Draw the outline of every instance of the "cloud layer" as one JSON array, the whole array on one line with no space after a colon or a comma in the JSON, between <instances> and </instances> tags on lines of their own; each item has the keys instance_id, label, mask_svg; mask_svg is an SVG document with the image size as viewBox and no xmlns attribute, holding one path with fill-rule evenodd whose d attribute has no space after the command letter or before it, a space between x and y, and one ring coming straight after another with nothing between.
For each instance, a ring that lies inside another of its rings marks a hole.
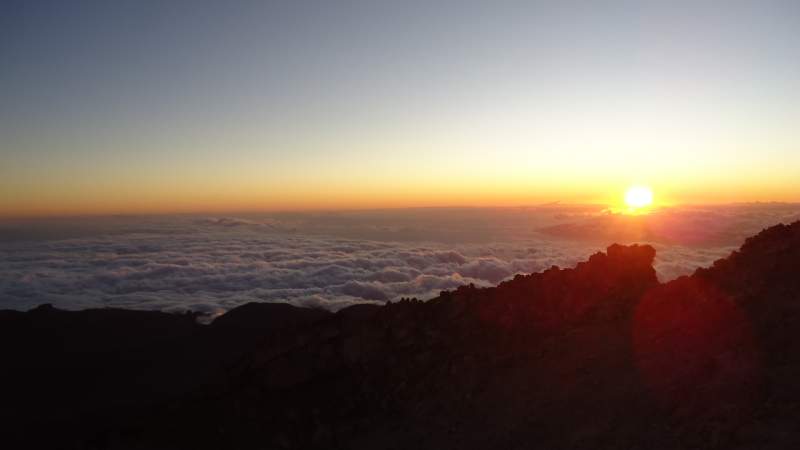
<instances>
[{"instance_id":1,"label":"cloud layer","mask_svg":"<svg viewBox=\"0 0 800 450\"><path fill-rule=\"evenodd\" d=\"M554 246L541 253L527 246L495 245L490 247L466 245L454 250L435 244L417 245L306 236L244 232L197 231L179 235L116 236L107 238L77 239L20 244L3 254L0 264L0 308L26 309L46 301L65 308L108 306L170 310L192 309L215 313L249 301L286 301L293 304L319 306L334 309L360 302L383 302L403 297L428 298L463 284L490 285L519 272L537 271L552 263L571 264L585 252L561 253Z\"/></svg>"},{"instance_id":2,"label":"cloud layer","mask_svg":"<svg viewBox=\"0 0 800 450\"><path fill-rule=\"evenodd\" d=\"M27 309L46 302L67 309L107 306L175 311L188 309L216 314L249 301L279 301L334 310L356 303L393 301L401 297L430 298L445 290L465 284L493 285L518 273L536 272L553 265L570 266L604 247L594 242L559 239L529 231L555 216L551 211L527 212L528 221L512 214L492 212L456 214L458 220L444 221L441 211L433 211L434 218L414 218L415 229L379 214L367 217L220 217L216 218L172 217L95 221L83 228L77 227L65 239L63 233L42 232L40 236L28 232L25 239L8 239L0 244L0 309ZM657 270L662 281L684 274L728 254L734 245L686 246L657 243ZM354 230L371 230L370 239L352 238ZM462 236L455 243L438 236ZM495 236L491 241L469 237ZM420 237L395 240L399 235Z\"/></svg>"}]
</instances>

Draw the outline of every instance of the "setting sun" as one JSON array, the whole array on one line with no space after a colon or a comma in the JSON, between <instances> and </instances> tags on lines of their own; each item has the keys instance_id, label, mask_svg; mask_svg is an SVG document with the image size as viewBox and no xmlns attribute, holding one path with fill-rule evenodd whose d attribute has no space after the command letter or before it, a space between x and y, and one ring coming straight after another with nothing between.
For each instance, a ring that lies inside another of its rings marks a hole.
<instances>
[{"instance_id":1,"label":"setting sun","mask_svg":"<svg viewBox=\"0 0 800 450\"><path fill-rule=\"evenodd\" d=\"M644 186L632 186L626 191L625 198L625 202L628 207L632 209L637 209L646 207L651 205L653 201L653 194L651 188Z\"/></svg>"}]
</instances>

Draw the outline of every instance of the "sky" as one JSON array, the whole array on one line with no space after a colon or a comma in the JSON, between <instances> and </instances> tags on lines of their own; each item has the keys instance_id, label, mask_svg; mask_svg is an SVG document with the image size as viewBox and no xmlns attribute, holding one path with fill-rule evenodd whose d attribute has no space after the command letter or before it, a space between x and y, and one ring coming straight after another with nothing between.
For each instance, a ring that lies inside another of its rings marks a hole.
<instances>
[{"instance_id":1,"label":"sky","mask_svg":"<svg viewBox=\"0 0 800 450\"><path fill-rule=\"evenodd\" d=\"M4 1L0 6L0 213L1 217L103 214L343 209L442 206L518 206L558 201L568 203L616 202L629 184L648 184L662 203L800 201L800 39L800 3L793 1L714 2L354 1L219 2L143 1Z\"/></svg>"}]
</instances>

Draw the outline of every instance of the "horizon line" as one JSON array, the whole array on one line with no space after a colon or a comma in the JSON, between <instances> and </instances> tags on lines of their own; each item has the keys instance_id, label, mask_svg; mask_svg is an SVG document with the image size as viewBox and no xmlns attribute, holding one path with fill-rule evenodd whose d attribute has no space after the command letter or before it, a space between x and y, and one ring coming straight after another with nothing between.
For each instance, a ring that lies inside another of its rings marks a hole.
<instances>
[{"instance_id":1,"label":"horizon line","mask_svg":"<svg viewBox=\"0 0 800 450\"><path fill-rule=\"evenodd\" d=\"M63 213L23 214L19 215L9 214L0 214L0 221L63 219L92 218L113 218L188 216L219 215L287 214L324 214L392 211L433 210L499 210L565 208L576 207L609 209L613 204L606 202L582 202L568 203L558 200L531 204L509 205L454 205L357 208L316 208L294 209L255 209L233 210L210 210L163 212L159 211L143 212L137 212ZM653 208L654 211L683 207L713 207L736 206L773 205L800 205L800 201L757 201L721 202L685 202L660 205Z\"/></svg>"}]
</instances>

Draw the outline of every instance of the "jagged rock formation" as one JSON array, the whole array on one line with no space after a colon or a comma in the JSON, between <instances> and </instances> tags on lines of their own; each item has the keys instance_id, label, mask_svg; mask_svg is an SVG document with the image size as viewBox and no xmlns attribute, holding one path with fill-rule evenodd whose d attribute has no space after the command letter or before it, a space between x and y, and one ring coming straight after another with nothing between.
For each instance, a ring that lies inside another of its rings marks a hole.
<instances>
[{"instance_id":1,"label":"jagged rock formation","mask_svg":"<svg viewBox=\"0 0 800 450\"><path fill-rule=\"evenodd\" d=\"M322 448L362 449L449 448L649 448L800 448L800 330L800 223L773 227L746 241L739 251L707 268L665 284L658 283L652 265L655 252L650 246L613 246L571 269L552 268L543 272L514 278L494 288L463 287L426 302L407 300L381 307L361 305L332 314L276 305L250 305L226 314L206 328L185 317L155 313L151 316L126 316L136 327L87 330L96 320L53 319L57 315L87 317L110 314L101 320L112 324L120 312L62 312L49 310L0 314L3 345L14 350L10 366L32 373L74 366L91 380L102 379L95 368L145 397L137 404L95 401L113 420L99 420L96 415L72 417L80 432L62 426L70 441L16 433L17 442L48 444L48 448L78 448L90 442L97 448ZM32 422L33 412L49 403L47 396L37 395L38 403L20 417L4 405L3 422L34 426L28 430L57 425L63 416ZM69 389L45 374L28 384L22 376L11 380L31 391ZM48 343L71 339L73 333L93 336L72 347L48 349ZM148 335L148 341L134 348L112 337L128 333L132 336ZM168 384L142 368L148 365L187 383ZM45 330L51 334L29 349L25 340ZM92 395L84 379L75 395ZM83 348L101 349L70 362ZM28 394L19 394L10 404L24 404ZM108 333L113 336L100 345L94 341Z\"/></svg>"}]
</instances>

